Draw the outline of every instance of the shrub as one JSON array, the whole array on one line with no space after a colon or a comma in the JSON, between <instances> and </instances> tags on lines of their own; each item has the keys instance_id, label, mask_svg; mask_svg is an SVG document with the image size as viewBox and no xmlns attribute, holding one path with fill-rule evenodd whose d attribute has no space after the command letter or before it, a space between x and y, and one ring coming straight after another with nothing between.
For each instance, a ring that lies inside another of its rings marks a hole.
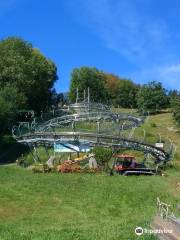
<instances>
[{"instance_id":1,"label":"shrub","mask_svg":"<svg viewBox=\"0 0 180 240\"><path fill-rule=\"evenodd\" d=\"M149 125L154 128L157 127L157 124L153 122Z\"/></svg>"},{"instance_id":2,"label":"shrub","mask_svg":"<svg viewBox=\"0 0 180 240\"><path fill-rule=\"evenodd\" d=\"M107 164L111 158L113 153L111 152L113 151L109 148L100 147L96 147L92 149L92 151L95 155L96 160L98 164L99 165L104 167L108 165Z\"/></svg>"}]
</instances>

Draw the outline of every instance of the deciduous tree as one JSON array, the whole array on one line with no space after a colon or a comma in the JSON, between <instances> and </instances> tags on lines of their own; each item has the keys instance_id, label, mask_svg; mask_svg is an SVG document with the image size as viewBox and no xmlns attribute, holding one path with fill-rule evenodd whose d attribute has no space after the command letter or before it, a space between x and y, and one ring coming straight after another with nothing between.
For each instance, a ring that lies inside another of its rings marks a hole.
<instances>
[{"instance_id":1,"label":"deciduous tree","mask_svg":"<svg viewBox=\"0 0 180 240\"><path fill-rule=\"evenodd\" d=\"M118 83L118 92L115 101L116 105L118 105L125 108L136 108L137 106L137 94L139 90L139 86L134 83L130 80L126 79L120 79Z\"/></svg>"},{"instance_id":2,"label":"deciduous tree","mask_svg":"<svg viewBox=\"0 0 180 240\"><path fill-rule=\"evenodd\" d=\"M6 86L0 89L0 135L4 133L5 130L9 127L15 116L19 108L23 108L25 104L26 100L25 96L18 91L16 87L8 84Z\"/></svg>"},{"instance_id":3,"label":"deciduous tree","mask_svg":"<svg viewBox=\"0 0 180 240\"><path fill-rule=\"evenodd\" d=\"M152 81L154 82L151 82L142 86L138 94L137 105L138 103L138 108L141 112L144 111L156 112L168 106L168 99L169 99L166 92L167 92L166 89L165 90L160 82Z\"/></svg>"},{"instance_id":4,"label":"deciduous tree","mask_svg":"<svg viewBox=\"0 0 180 240\"><path fill-rule=\"evenodd\" d=\"M71 101L75 101L76 97L76 90L78 87L79 94L79 98L83 100L84 94L84 90L90 89L90 92L91 100L97 102L106 102L108 98L108 94L107 90L105 86L106 80L104 73L95 68L87 67L82 67L80 68L76 68L72 71L71 78L70 91L69 96Z\"/></svg>"},{"instance_id":5,"label":"deciduous tree","mask_svg":"<svg viewBox=\"0 0 180 240\"><path fill-rule=\"evenodd\" d=\"M171 104L173 110L173 114L174 118L180 127L180 91L178 94L178 91L176 95L173 99L172 97Z\"/></svg>"},{"instance_id":6,"label":"deciduous tree","mask_svg":"<svg viewBox=\"0 0 180 240\"><path fill-rule=\"evenodd\" d=\"M12 85L16 87L19 93L24 95L26 99L26 108L35 110L36 111L40 111L44 109L48 104L50 97L52 88L54 83L57 79L57 70L55 64L50 60L45 57L38 49L34 49L32 45L22 39L14 37L11 37L4 40L0 41L0 86L3 87L8 84Z\"/></svg>"}]
</instances>

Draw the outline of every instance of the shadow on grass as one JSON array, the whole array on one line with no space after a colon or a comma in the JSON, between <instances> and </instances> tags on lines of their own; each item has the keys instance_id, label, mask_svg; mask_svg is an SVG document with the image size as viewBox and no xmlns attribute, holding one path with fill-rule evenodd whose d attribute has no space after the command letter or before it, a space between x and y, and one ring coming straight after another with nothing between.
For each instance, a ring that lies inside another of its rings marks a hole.
<instances>
[{"instance_id":1,"label":"shadow on grass","mask_svg":"<svg viewBox=\"0 0 180 240\"><path fill-rule=\"evenodd\" d=\"M12 163L14 163L18 157L19 157L23 154L29 151L28 147L22 144L16 142L16 140L11 137L13 136L7 135L0 137L0 165Z\"/></svg>"}]
</instances>

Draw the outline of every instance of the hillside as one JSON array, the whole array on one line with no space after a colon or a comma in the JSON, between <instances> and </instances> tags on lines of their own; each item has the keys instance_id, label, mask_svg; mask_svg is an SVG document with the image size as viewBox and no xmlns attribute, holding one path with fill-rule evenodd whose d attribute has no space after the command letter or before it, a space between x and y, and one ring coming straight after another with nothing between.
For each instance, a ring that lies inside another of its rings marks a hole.
<instances>
[{"instance_id":1,"label":"hillside","mask_svg":"<svg viewBox=\"0 0 180 240\"><path fill-rule=\"evenodd\" d=\"M68 240L72 239L87 240L94 240L137 239L134 230L137 226L149 229L150 224L156 213L156 198L159 197L164 202L171 204L172 211L178 214L176 207L179 203L180 199L180 134L173 121L170 112L157 115L151 116L142 127L136 130L135 135L137 137L143 136L143 129L146 129L146 141L153 141L155 137L160 132L162 139L169 138L176 144L177 149L174 161L165 171L165 177L157 176L152 177L142 176L138 177L134 176L129 177L87 174L60 174L56 173L44 174L34 174L29 170L18 167L13 164L0 166L0 240L21 240L25 239L42 240L54 240L58 239ZM156 239L153 235L146 234L138 239L148 240ZM12 157L11 151L10 155Z\"/></svg>"}]
</instances>

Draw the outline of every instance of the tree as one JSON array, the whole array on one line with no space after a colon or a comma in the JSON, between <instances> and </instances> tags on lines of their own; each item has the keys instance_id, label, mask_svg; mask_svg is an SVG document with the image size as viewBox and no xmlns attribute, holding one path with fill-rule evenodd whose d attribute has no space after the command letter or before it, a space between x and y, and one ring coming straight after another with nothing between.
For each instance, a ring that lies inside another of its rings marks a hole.
<instances>
[{"instance_id":1,"label":"tree","mask_svg":"<svg viewBox=\"0 0 180 240\"><path fill-rule=\"evenodd\" d=\"M108 95L107 90L105 86L106 81L104 73L95 68L86 67L82 67L80 68L76 68L72 71L71 78L70 91L69 96L71 101L75 101L76 97L76 90L78 87L79 94L79 98L82 99L83 99L84 95L84 90L90 89L90 92L91 100L97 102L105 102L107 101L107 97Z\"/></svg>"},{"instance_id":2,"label":"tree","mask_svg":"<svg viewBox=\"0 0 180 240\"><path fill-rule=\"evenodd\" d=\"M139 111L143 112L144 111L156 112L167 107L168 105L168 98L166 93L167 91L165 90L160 82L159 82L154 81L147 84L143 85L138 94L137 103Z\"/></svg>"},{"instance_id":3,"label":"tree","mask_svg":"<svg viewBox=\"0 0 180 240\"><path fill-rule=\"evenodd\" d=\"M57 70L55 64L50 60L43 56L38 49L34 49L31 44L19 38L11 37L4 40L0 41L0 86L4 87L8 84L15 86L19 93L20 94L24 95L26 99L26 103L25 107L39 112L45 108L48 104L51 96L51 90L55 81L57 80Z\"/></svg>"},{"instance_id":4,"label":"tree","mask_svg":"<svg viewBox=\"0 0 180 240\"><path fill-rule=\"evenodd\" d=\"M106 83L105 84L108 94L108 100L112 105L117 97L118 93L118 89L120 78L117 76L113 74L104 73L106 79Z\"/></svg>"},{"instance_id":5,"label":"tree","mask_svg":"<svg viewBox=\"0 0 180 240\"><path fill-rule=\"evenodd\" d=\"M139 88L139 86L134 83L130 80L126 79L123 79L113 74L104 73L106 78L106 86L108 93L108 99L110 103L116 106L120 106L126 108L136 107L137 105L137 95Z\"/></svg>"},{"instance_id":6,"label":"tree","mask_svg":"<svg viewBox=\"0 0 180 240\"><path fill-rule=\"evenodd\" d=\"M112 149L110 148L98 147L94 147L92 150L92 151L95 155L95 158L98 164L102 166L104 168L106 168L113 154Z\"/></svg>"},{"instance_id":7,"label":"tree","mask_svg":"<svg viewBox=\"0 0 180 240\"><path fill-rule=\"evenodd\" d=\"M178 96L179 95L178 90L177 90L173 89L175 90L170 90L168 93L169 102L169 106L170 108L173 102L175 98L176 99Z\"/></svg>"},{"instance_id":8,"label":"tree","mask_svg":"<svg viewBox=\"0 0 180 240\"><path fill-rule=\"evenodd\" d=\"M135 84L130 80L126 79L120 79L118 83L118 91L114 102L115 102L116 105L120 105L121 107L128 108L136 108L137 106L137 94L139 90L139 86Z\"/></svg>"},{"instance_id":9,"label":"tree","mask_svg":"<svg viewBox=\"0 0 180 240\"><path fill-rule=\"evenodd\" d=\"M175 90L170 90L168 94L169 98L172 99L177 97L178 95L178 90L173 89Z\"/></svg>"},{"instance_id":10,"label":"tree","mask_svg":"<svg viewBox=\"0 0 180 240\"><path fill-rule=\"evenodd\" d=\"M63 93L57 93L55 89L52 90L50 105L55 108L56 107L61 106L61 107L65 104L65 100L64 95Z\"/></svg>"},{"instance_id":11,"label":"tree","mask_svg":"<svg viewBox=\"0 0 180 240\"><path fill-rule=\"evenodd\" d=\"M13 120L19 108L23 108L26 101L26 99L24 95L20 93L19 92L16 87L8 84L4 88L0 89L0 135L4 133L5 130L9 127L11 122L13 122Z\"/></svg>"},{"instance_id":12,"label":"tree","mask_svg":"<svg viewBox=\"0 0 180 240\"><path fill-rule=\"evenodd\" d=\"M176 121L180 127L180 91L178 94L178 91L175 97L171 99L171 104L173 111L173 116Z\"/></svg>"}]
</instances>

